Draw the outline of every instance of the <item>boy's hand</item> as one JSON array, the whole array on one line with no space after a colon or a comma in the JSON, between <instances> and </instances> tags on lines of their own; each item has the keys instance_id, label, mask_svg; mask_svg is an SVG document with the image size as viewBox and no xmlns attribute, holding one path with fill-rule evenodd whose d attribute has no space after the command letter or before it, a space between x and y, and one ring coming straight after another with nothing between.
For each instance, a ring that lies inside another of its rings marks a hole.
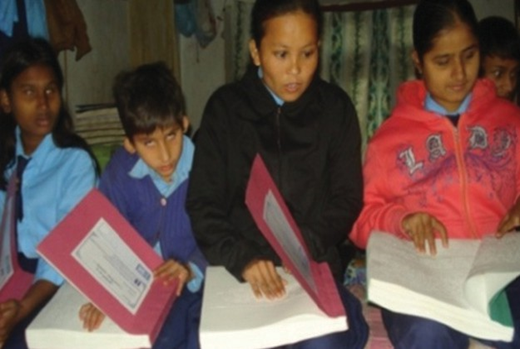
<instances>
[{"instance_id":1,"label":"boy's hand","mask_svg":"<svg viewBox=\"0 0 520 349\"><path fill-rule=\"evenodd\" d=\"M154 271L154 277L162 279L165 285L169 284L171 282L175 279L179 279L179 282L176 293L178 297L180 295L185 284L193 278L192 270L188 266L184 265L172 259L167 260L160 266Z\"/></svg>"},{"instance_id":2,"label":"boy's hand","mask_svg":"<svg viewBox=\"0 0 520 349\"><path fill-rule=\"evenodd\" d=\"M242 276L250 285L256 298L261 298L264 296L269 299L274 299L283 297L285 294L285 282L279 275L276 270L273 262L266 260L255 260L247 265L244 269Z\"/></svg>"},{"instance_id":3,"label":"boy's hand","mask_svg":"<svg viewBox=\"0 0 520 349\"><path fill-rule=\"evenodd\" d=\"M88 303L83 305L80 309L79 316L83 323L83 328L88 330L90 332L99 328L101 324L105 317L103 313L91 303Z\"/></svg>"},{"instance_id":4,"label":"boy's hand","mask_svg":"<svg viewBox=\"0 0 520 349\"><path fill-rule=\"evenodd\" d=\"M20 310L21 306L20 302L16 300L9 300L0 304L0 348L2 348L5 342L8 338L12 330L16 323L17 316Z\"/></svg>"},{"instance_id":5,"label":"boy's hand","mask_svg":"<svg viewBox=\"0 0 520 349\"><path fill-rule=\"evenodd\" d=\"M410 237L419 253L426 253L426 242L428 245L431 256L436 254L435 237L437 233L440 237L444 248L448 248L448 237L446 229L443 224L434 217L427 213L419 212L408 215L402 220L402 226L405 231Z\"/></svg>"}]
</instances>

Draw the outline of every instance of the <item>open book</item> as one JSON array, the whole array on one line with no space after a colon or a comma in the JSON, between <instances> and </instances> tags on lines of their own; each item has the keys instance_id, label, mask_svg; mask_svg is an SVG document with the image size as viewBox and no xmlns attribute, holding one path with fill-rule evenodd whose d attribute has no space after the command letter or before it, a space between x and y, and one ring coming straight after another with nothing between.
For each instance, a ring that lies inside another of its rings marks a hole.
<instances>
[{"instance_id":1,"label":"open book","mask_svg":"<svg viewBox=\"0 0 520 349\"><path fill-rule=\"evenodd\" d=\"M256 300L248 283L241 284L223 269L208 268L206 277L200 333L202 348L259 348L272 347L292 343L330 333L348 330L347 318L338 291L328 264L313 261L301 234L282 197L261 158L257 155L253 163L246 193L246 203L259 229L280 257L285 266L290 270L291 275L280 272L289 283L286 288L288 292L285 298L271 301L262 301Z\"/></svg>"},{"instance_id":2,"label":"open book","mask_svg":"<svg viewBox=\"0 0 520 349\"><path fill-rule=\"evenodd\" d=\"M384 232L373 232L370 237L367 249L367 266L368 300L392 311L407 314L429 318L447 325L472 337L493 340L511 341L513 334L512 320L506 295L503 289L520 274L520 234L512 233L498 239L493 236L487 236L481 240L462 240L450 239L448 248L438 247L436 256L417 253L412 242Z\"/></svg>"},{"instance_id":3,"label":"open book","mask_svg":"<svg viewBox=\"0 0 520 349\"><path fill-rule=\"evenodd\" d=\"M83 327L83 322L79 319L78 312L79 308L89 300L85 297L66 281L59 289L55 295L39 314L26 330L26 339L28 347L32 349L67 349L71 348L78 349L103 349L126 348L130 349L139 348L149 348L152 344L148 335L144 334L131 334L123 330L107 316L99 328L92 332L88 332Z\"/></svg>"},{"instance_id":4,"label":"open book","mask_svg":"<svg viewBox=\"0 0 520 349\"><path fill-rule=\"evenodd\" d=\"M5 202L3 204L3 210L0 206L1 217L0 224L0 303L10 299L21 299L25 294L32 284L34 276L20 268L17 255L15 230L17 225L15 214L15 201L17 186L16 170L9 180L6 192Z\"/></svg>"},{"instance_id":5,"label":"open book","mask_svg":"<svg viewBox=\"0 0 520 349\"><path fill-rule=\"evenodd\" d=\"M128 334L128 340L145 336L149 339L147 347L152 346L176 297L177 280L166 285L153 279L153 270L164 262L161 258L126 220L112 204L96 189L92 189L68 215L47 235L37 247L37 252L59 271L70 284ZM72 347L65 340L74 335L79 341L89 341L91 333L85 331L69 333L66 325L62 331L53 333L67 335L61 338L54 336L53 349ZM78 304L69 302L63 297L59 301L50 303L45 307L54 307L67 308L67 314L79 314ZM52 329L67 324L56 322L44 322ZM108 335L105 340L115 349L120 342L112 342ZM131 347L144 347L139 344Z\"/></svg>"},{"instance_id":6,"label":"open book","mask_svg":"<svg viewBox=\"0 0 520 349\"><path fill-rule=\"evenodd\" d=\"M207 268L206 273L205 288L200 327L200 344L203 349L239 349L270 348L311 338L333 332L342 331L346 329L346 317L329 317L322 311L292 275L285 273L281 268L277 271L287 281L285 298L275 300L256 299L248 283L240 283L223 267L212 266Z\"/></svg>"}]
</instances>

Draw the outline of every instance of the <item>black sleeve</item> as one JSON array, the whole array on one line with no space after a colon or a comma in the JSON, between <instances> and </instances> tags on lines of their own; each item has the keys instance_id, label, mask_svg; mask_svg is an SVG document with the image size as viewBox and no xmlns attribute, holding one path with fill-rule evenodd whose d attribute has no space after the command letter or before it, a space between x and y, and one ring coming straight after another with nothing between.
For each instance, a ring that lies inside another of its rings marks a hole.
<instances>
[{"instance_id":1,"label":"black sleeve","mask_svg":"<svg viewBox=\"0 0 520 349\"><path fill-rule=\"evenodd\" d=\"M223 265L238 279L243 281L242 274L244 267L250 262L256 259L264 258L254 236L262 236L251 217L243 200L233 200L236 184L229 178L230 168L236 165L230 163L230 148L234 144L231 137L235 137L232 130L233 106L232 97L224 98L217 92L210 99L205 109L201 125L198 131L193 165L190 175L190 183L188 191L187 208L197 242L201 250L211 265ZM230 216L233 204L233 217Z\"/></svg>"}]
</instances>

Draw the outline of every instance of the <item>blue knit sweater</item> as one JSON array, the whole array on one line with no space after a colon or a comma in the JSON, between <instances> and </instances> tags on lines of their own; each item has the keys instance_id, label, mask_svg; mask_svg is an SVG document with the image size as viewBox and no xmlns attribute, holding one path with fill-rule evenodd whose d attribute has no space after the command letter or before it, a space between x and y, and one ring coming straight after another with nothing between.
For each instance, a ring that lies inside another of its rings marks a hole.
<instances>
[{"instance_id":1,"label":"blue knit sweater","mask_svg":"<svg viewBox=\"0 0 520 349\"><path fill-rule=\"evenodd\" d=\"M161 252L164 259L174 259L183 263L191 262L197 265L203 273L208 264L198 248L193 235L190 221L185 208L188 180L184 181L171 195L166 198L162 196L155 186L150 176L139 178L130 177L129 173L140 158L135 154L131 154L121 148L114 154L102 175L99 188L149 244L153 247L159 242L161 247Z\"/></svg>"}]
</instances>

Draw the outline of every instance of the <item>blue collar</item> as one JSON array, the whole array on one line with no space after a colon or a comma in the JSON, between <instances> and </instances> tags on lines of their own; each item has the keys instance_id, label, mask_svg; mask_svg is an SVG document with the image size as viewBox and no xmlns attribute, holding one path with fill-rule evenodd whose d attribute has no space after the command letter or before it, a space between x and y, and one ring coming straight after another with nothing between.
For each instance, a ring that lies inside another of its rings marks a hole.
<instances>
[{"instance_id":1,"label":"blue collar","mask_svg":"<svg viewBox=\"0 0 520 349\"><path fill-rule=\"evenodd\" d=\"M21 131L19 127L20 126L16 126L15 132L17 140L16 145L16 157L20 155L24 156L24 157L33 159L33 163L37 163L39 165L44 162L49 152L56 148L52 135L52 132L46 135L38 146L30 156L24 153L21 137Z\"/></svg>"},{"instance_id":2,"label":"blue collar","mask_svg":"<svg viewBox=\"0 0 520 349\"><path fill-rule=\"evenodd\" d=\"M284 101L279 97L264 83L264 85L269 92L272 96L274 98L275 102L278 106L282 106L284 103ZM258 76L261 80L263 77L263 71L261 67L259 67L258 70Z\"/></svg>"},{"instance_id":3,"label":"blue collar","mask_svg":"<svg viewBox=\"0 0 520 349\"><path fill-rule=\"evenodd\" d=\"M426 97L424 108L426 110L438 114L442 116L451 115L458 115L462 114L466 112L468 108L472 98L472 93L468 94L455 112L449 112L432 98L429 92Z\"/></svg>"},{"instance_id":4,"label":"blue collar","mask_svg":"<svg viewBox=\"0 0 520 349\"><path fill-rule=\"evenodd\" d=\"M167 197L177 189L177 187L181 184L188 178L192 163L194 151L194 145L190 139L187 136L183 135L183 139L182 152L176 168L171 178L171 182L167 182L140 158L129 172L129 176L137 179L141 179L147 176L150 176L155 186L163 196Z\"/></svg>"}]
</instances>

